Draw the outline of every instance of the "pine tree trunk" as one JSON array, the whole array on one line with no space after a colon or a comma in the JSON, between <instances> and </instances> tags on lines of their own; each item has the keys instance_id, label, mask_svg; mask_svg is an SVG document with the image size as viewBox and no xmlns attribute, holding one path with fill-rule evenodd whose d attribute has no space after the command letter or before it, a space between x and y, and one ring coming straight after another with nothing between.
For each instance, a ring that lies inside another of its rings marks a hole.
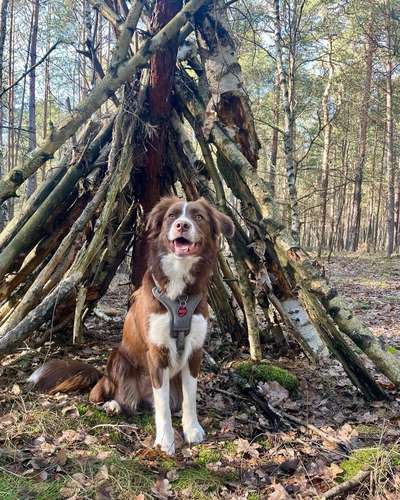
<instances>
[{"instance_id":1,"label":"pine tree trunk","mask_svg":"<svg viewBox=\"0 0 400 500\"><path fill-rule=\"evenodd\" d=\"M351 225L349 229L348 242L347 248L355 252L358 247L360 234L361 214L362 187L363 183L364 168L366 160L367 146L367 136L369 121L368 114L371 90L373 57L375 50L375 43L373 39L372 24L370 21L366 35L367 43L365 58L366 60L366 70L364 82L363 93L360 111L360 124L358 142L358 151L355 172L353 202L351 216Z\"/></svg>"},{"instance_id":2,"label":"pine tree trunk","mask_svg":"<svg viewBox=\"0 0 400 500\"><path fill-rule=\"evenodd\" d=\"M8 0L1 0L0 7L0 92L2 92L3 88L4 50L7 27ZM4 162L3 139L3 130L4 108L3 97L0 97L0 180L4 174ZM7 216L6 212L5 207L0 206L0 232L5 225L7 220Z\"/></svg>"},{"instance_id":3,"label":"pine tree trunk","mask_svg":"<svg viewBox=\"0 0 400 500\"><path fill-rule=\"evenodd\" d=\"M275 195L276 175L278 152L278 137L279 131L278 131L280 119L280 85L279 72L276 66L275 73L274 98L274 107L273 111L274 117L274 127L272 131L271 148L270 159L268 180L270 184L271 196L274 197Z\"/></svg>"},{"instance_id":4,"label":"pine tree trunk","mask_svg":"<svg viewBox=\"0 0 400 500\"><path fill-rule=\"evenodd\" d=\"M394 170L394 134L393 111L393 89L392 76L393 70L392 53L392 44L391 29L387 21L387 51L386 76L386 166L387 188L387 197L386 220L387 233L386 248L386 255L390 257L394 249L394 199L395 195L394 190L395 175Z\"/></svg>"},{"instance_id":5,"label":"pine tree trunk","mask_svg":"<svg viewBox=\"0 0 400 500\"><path fill-rule=\"evenodd\" d=\"M326 244L326 235L327 204L329 181L330 159L331 135L332 127L330 117L330 101L329 103L331 87L334 73L334 67L332 61L332 39L330 36L329 41L329 58L328 79L324 91L322 102L322 106L323 118L322 125L324 128L323 147L322 162L322 185L320 198L321 208L321 224L318 249L318 257L320 257L323 249Z\"/></svg>"},{"instance_id":6,"label":"pine tree trunk","mask_svg":"<svg viewBox=\"0 0 400 500\"><path fill-rule=\"evenodd\" d=\"M154 54L150 60L150 72L147 97L148 115L146 119L149 125L148 136L144 147L145 151L143 166L143 175L142 186L138 194L138 199L146 215L159 200L162 192L166 190L161 187L162 181L165 176L164 168L167 154L168 125L171 112L171 94L174 78L178 45L178 32L170 41ZM154 9L151 21L151 32L156 33L162 28L178 13L182 6L182 0L157 0ZM134 288L139 288L148 263L141 257L146 254L146 240L139 235L135 242L132 263L132 273L131 280Z\"/></svg>"},{"instance_id":7,"label":"pine tree trunk","mask_svg":"<svg viewBox=\"0 0 400 500\"><path fill-rule=\"evenodd\" d=\"M34 68L29 75L29 99L28 112L29 140L28 151L33 151L36 147L36 71ZM32 29L30 45L30 67L32 67L36 64L37 54L38 23L39 21L39 10L40 4L39 0L35 0L32 4L33 11L32 14L33 19L32 24ZM34 173L28 178L26 194L28 198L32 195L36 188L37 184L36 173Z\"/></svg>"}]
</instances>

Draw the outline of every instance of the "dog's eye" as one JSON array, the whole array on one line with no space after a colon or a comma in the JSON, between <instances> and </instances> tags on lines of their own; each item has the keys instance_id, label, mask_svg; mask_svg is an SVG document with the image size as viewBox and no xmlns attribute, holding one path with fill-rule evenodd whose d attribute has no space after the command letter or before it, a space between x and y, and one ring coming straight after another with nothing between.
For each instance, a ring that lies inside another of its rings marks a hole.
<instances>
[{"instance_id":1,"label":"dog's eye","mask_svg":"<svg viewBox=\"0 0 400 500\"><path fill-rule=\"evenodd\" d=\"M170 215L169 213L169 218L171 219L175 219L175 214L171 213Z\"/></svg>"},{"instance_id":2,"label":"dog's eye","mask_svg":"<svg viewBox=\"0 0 400 500\"><path fill-rule=\"evenodd\" d=\"M203 216L201 214L197 214L195 217L197 221L198 219L198 221L203 220Z\"/></svg>"}]
</instances>

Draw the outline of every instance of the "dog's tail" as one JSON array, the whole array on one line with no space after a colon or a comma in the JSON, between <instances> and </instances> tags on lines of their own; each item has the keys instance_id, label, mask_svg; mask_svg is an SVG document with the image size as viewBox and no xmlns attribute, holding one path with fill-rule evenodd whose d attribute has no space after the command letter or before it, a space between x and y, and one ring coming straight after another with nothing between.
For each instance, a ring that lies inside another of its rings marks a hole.
<instances>
[{"instance_id":1,"label":"dog's tail","mask_svg":"<svg viewBox=\"0 0 400 500\"><path fill-rule=\"evenodd\" d=\"M31 383L41 392L52 394L59 392L66 392L81 391L92 388L103 375L98 370L92 366L77 360L65 360L55 359L48 362L33 372L27 381Z\"/></svg>"}]
</instances>

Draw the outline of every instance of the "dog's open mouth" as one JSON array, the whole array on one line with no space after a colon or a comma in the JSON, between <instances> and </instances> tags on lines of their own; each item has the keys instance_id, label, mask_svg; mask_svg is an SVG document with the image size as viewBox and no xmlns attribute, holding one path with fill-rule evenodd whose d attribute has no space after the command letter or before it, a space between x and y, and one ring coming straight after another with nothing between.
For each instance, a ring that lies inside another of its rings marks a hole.
<instances>
[{"instance_id":1,"label":"dog's open mouth","mask_svg":"<svg viewBox=\"0 0 400 500\"><path fill-rule=\"evenodd\" d=\"M183 237L179 237L170 242L171 249L177 257L178 256L185 256L192 255L196 250L198 246L198 243L191 242L191 241Z\"/></svg>"}]
</instances>

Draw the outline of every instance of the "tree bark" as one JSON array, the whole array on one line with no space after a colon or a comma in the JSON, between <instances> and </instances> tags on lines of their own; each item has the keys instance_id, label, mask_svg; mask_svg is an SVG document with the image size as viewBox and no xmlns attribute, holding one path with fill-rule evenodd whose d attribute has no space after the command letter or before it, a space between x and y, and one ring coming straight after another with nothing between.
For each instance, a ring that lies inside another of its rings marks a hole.
<instances>
[{"instance_id":1,"label":"tree bark","mask_svg":"<svg viewBox=\"0 0 400 500\"><path fill-rule=\"evenodd\" d=\"M389 16L389 12L387 12L386 27L387 49L386 76L386 166L387 188L386 226L387 235L386 236L386 255L390 257L394 249L394 201L395 195L394 188L395 178L394 155L394 132L393 109L393 88L392 75L393 71L392 50L392 37Z\"/></svg>"},{"instance_id":2,"label":"tree bark","mask_svg":"<svg viewBox=\"0 0 400 500\"><path fill-rule=\"evenodd\" d=\"M367 40L367 44L365 56L366 64L366 69L359 120L360 124L358 142L358 151L355 171L353 200L351 216L351 223L349 231L347 248L355 252L358 247L360 234L361 214L362 187L367 148L367 136L369 121L368 117L372 78L372 68L375 49L375 43L373 39L372 22L370 22L366 34Z\"/></svg>"},{"instance_id":3,"label":"tree bark","mask_svg":"<svg viewBox=\"0 0 400 500\"><path fill-rule=\"evenodd\" d=\"M0 93L2 92L3 86L4 51L5 41L7 29L8 0L1 0L0 9ZM0 97L0 180L4 174L3 140L3 130L4 108L3 97ZM0 206L0 232L5 225L7 220L5 207Z\"/></svg>"},{"instance_id":4,"label":"tree bark","mask_svg":"<svg viewBox=\"0 0 400 500\"><path fill-rule=\"evenodd\" d=\"M278 137L279 131L278 131L280 119L280 81L278 68L276 66L275 73L274 100L274 108L273 112L274 116L274 124L275 126L272 131L271 148L270 156L269 173L268 178L270 185L271 196L274 198L275 194L276 175L278 152Z\"/></svg>"},{"instance_id":5,"label":"tree bark","mask_svg":"<svg viewBox=\"0 0 400 500\"><path fill-rule=\"evenodd\" d=\"M299 245L300 237L300 218L297 193L295 164L294 157L294 142L293 144L295 122L290 102L287 77L287 73L284 68L282 50L281 18L280 13L280 0L274 0L275 9L274 16L274 28L275 48L277 65L283 102L284 120L284 132L283 136L286 167L291 213L291 231L294 239Z\"/></svg>"},{"instance_id":6,"label":"tree bark","mask_svg":"<svg viewBox=\"0 0 400 500\"><path fill-rule=\"evenodd\" d=\"M28 151L33 151L36 147L36 71L34 68L29 75L29 95L28 114L29 140ZM32 14L33 19L32 24L32 29L30 45L30 66L32 67L36 66L37 52L38 24L39 20L39 12L40 4L39 0L35 0L32 4L33 11ZM32 195L36 188L37 184L36 173L34 173L28 178L26 194L28 198Z\"/></svg>"},{"instance_id":7,"label":"tree bark","mask_svg":"<svg viewBox=\"0 0 400 500\"><path fill-rule=\"evenodd\" d=\"M146 215L159 200L162 192L162 182L167 152L168 125L171 112L171 94L174 78L178 45L179 31L165 45L154 53L150 60L150 72L147 99L149 117L145 118L149 125L147 138L144 146L145 151L142 186L138 193L138 199ZM151 33L156 33L166 25L180 10L182 6L182 0L157 0L155 5L151 23ZM147 254L146 241L142 236L138 235L134 248L132 263L132 283L135 288L139 287L148 264L142 256Z\"/></svg>"},{"instance_id":8,"label":"tree bark","mask_svg":"<svg viewBox=\"0 0 400 500\"><path fill-rule=\"evenodd\" d=\"M321 206L321 223L318 250L318 257L320 257L323 249L326 244L326 236L327 203L329 182L330 158L331 137L332 127L330 117L330 94L334 72L334 68L332 60L332 37L329 37L329 64L327 80L322 100L322 104L323 120L322 124L324 128L323 146L322 165L322 185L320 198Z\"/></svg>"}]
</instances>

